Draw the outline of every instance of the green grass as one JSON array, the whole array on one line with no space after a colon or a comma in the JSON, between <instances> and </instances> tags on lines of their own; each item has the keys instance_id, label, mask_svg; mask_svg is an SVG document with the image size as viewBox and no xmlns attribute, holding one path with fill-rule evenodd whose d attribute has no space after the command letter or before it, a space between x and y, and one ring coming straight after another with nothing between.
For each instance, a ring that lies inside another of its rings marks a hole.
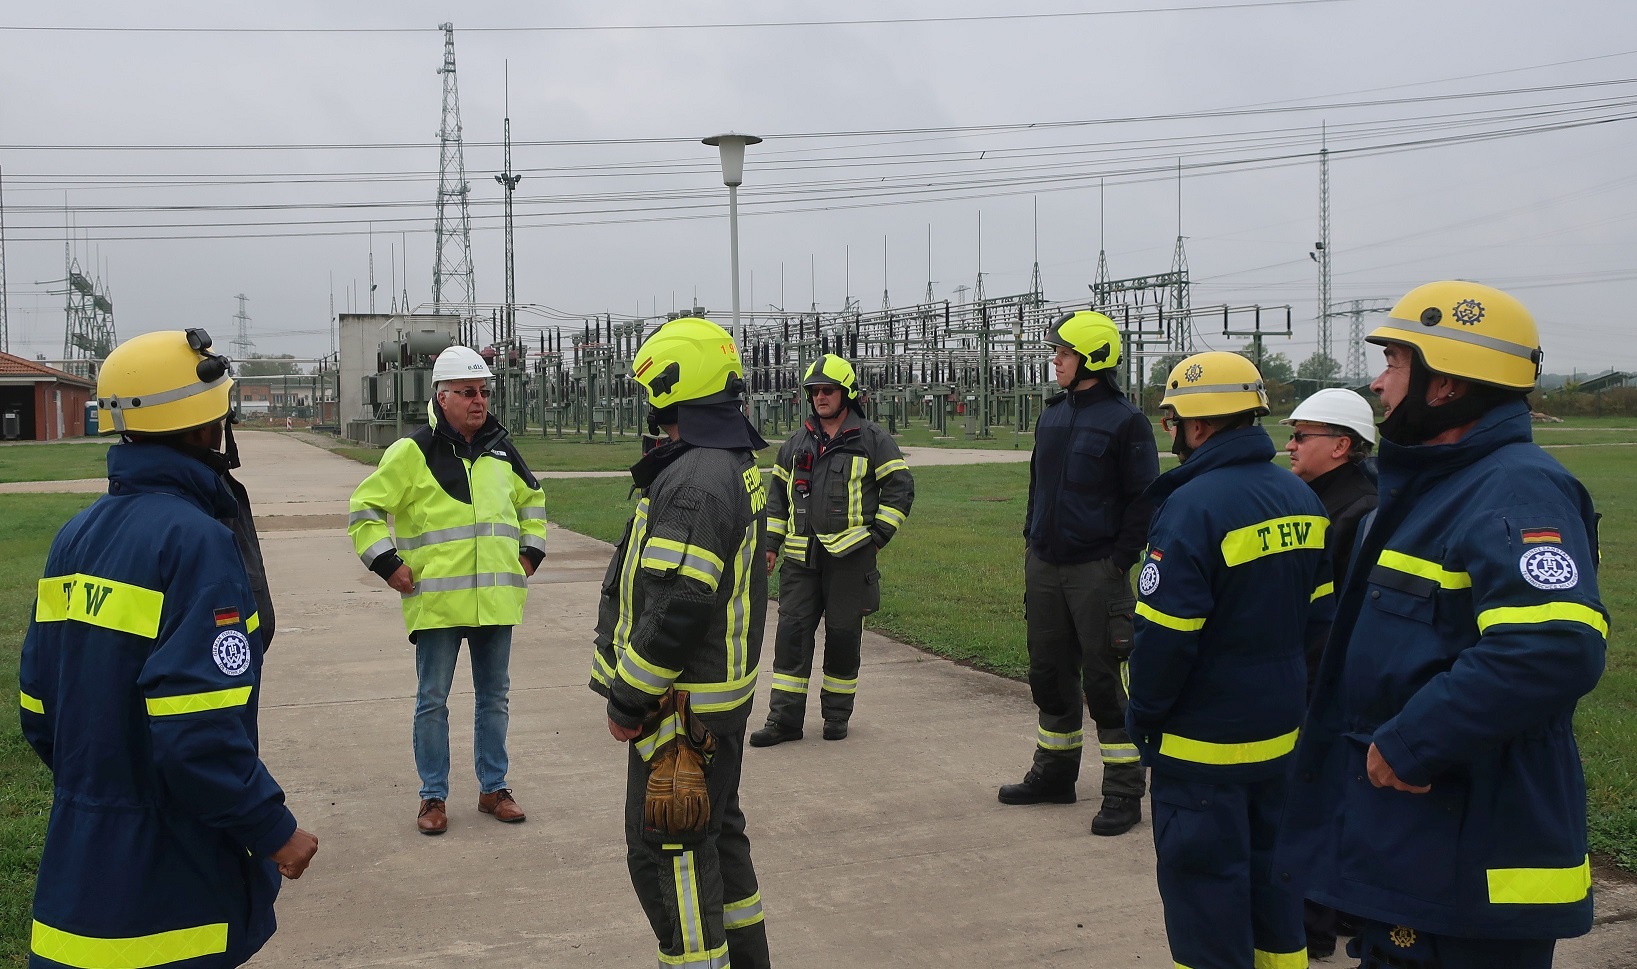
<instances>
[{"instance_id":1,"label":"green grass","mask_svg":"<svg viewBox=\"0 0 1637 969\"><path fill-rule=\"evenodd\" d=\"M25 966L34 882L52 799L51 776L21 736L18 715L18 670L21 644L33 606L35 585L42 574L50 541L65 521L96 498L92 495L24 495L0 495L0 517L8 524L0 536L0 706L5 712L0 717L0 966ZM40 446L15 450L47 450Z\"/></svg>"},{"instance_id":2,"label":"green grass","mask_svg":"<svg viewBox=\"0 0 1637 969\"><path fill-rule=\"evenodd\" d=\"M58 443L0 446L0 482L53 481L103 477L107 475L106 452L110 442L105 441L98 443Z\"/></svg>"}]
</instances>

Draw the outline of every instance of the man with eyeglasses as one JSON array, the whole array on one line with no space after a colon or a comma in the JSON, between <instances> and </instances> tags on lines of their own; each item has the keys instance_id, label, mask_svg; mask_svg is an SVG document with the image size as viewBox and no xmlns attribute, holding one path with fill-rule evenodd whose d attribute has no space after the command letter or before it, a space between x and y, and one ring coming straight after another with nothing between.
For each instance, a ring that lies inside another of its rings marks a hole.
<instances>
[{"instance_id":1,"label":"man with eyeglasses","mask_svg":"<svg viewBox=\"0 0 1637 969\"><path fill-rule=\"evenodd\" d=\"M1074 803L1084 744L1084 710L1090 709L1102 767L1102 803L1090 826L1093 835L1122 835L1140 820L1145 778L1125 725L1125 694L1118 671L1131 650L1133 596L1128 573L1145 543L1152 506L1142 493L1158 474L1157 451L1150 422L1113 381L1122 352L1117 326L1105 315L1082 310L1057 319L1045 334L1060 392L1049 400L1036 425L1025 523L1025 607L1031 693L1038 709L1037 742L1030 768L1021 782L1000 786L997 799L1003 804Z\"/></svg>"},{"instance_id":2,"label":"man with eyeglasses","mask_svg":"<svg viewBox=\"0 0 1637 969\"><path fill-rule=\"evenodd\" d=\"M1595 687L1604 667L1610 617L1599 596L1597 514L1586 488L1533 442L1527 396L1536 384L1543 355L1537 325L1525 306L1507 293L1466 280L1424 284L1405 295L1365 340L1383 347L1386 367L1370 385L1383 404L1380 505L1357 544L1356 565L1344 585L1299 745L1275 873L1279 881L1362 919L1352 952L1367 967L1544 969L1552 965L1556 940L1588 933L1593 917L1584 778L1573 725L1577 701Z\"/></svg>"},{"instance_id":3,"label":"man with eyeglasses","mask_svg":"<svg viewBox=\"0 0 1637 969\"><path fill-rule=\"evenodd\" d=\"M528 579L544 559L546 528L543 492L503 426L489 412L491 371L480 355L465 346L453 346L441 352L433 367L435 398L429 404L430 422L392 445L352 496L348 530L361 561L400 594L409 638L415 646L418 683L412 746L421 783L417 829L432 836L448 830L449 757L447 701L462 640L467 643L475 692L474 757L479 787L478 810L508 824L526 820L509 786L506 741L509 719L509 659L513 627L521 621ZM395 538L385 521L394 518Z\"/></svg>"},{"instance_id":4,"label":"man with eyeglasses","mask_svg":"<svg viewBox=\"0 0 1637 969\"><path fill-rule=\"evenodd\" d=\"M826 353L811 365L803 380L813 414L781 447L775 463L768 507L767 570L771 572L781 547L786 555L781 577L772 691L766 724L750 736L751 746L766 747L801 739L819 622L823 619L825 636L821 705L824 740L846 739L858 689L864 617L879 608L881 594L877 555L907 520L914 497L914 481L900 450L886 430L864 418L856 372L845 359Z\"/></svg>"}]
</instances>

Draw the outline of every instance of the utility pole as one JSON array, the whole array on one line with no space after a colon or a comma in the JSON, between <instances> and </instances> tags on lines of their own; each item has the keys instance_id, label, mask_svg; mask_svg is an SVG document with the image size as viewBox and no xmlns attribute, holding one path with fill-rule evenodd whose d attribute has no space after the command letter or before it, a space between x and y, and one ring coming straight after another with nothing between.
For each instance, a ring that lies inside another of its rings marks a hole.
<instances>
[{"instance_id":1,"label":"utility pole","mask_svg":"<svg viewBox=\"0 0 1637 969\"><path fill-rule=\"evenodd\" d=\"M1318 325L1318 341L1317 352L1325 358L1332 359L1331 294L1332 273L1331 260L1330 206L1328 167L1328 154L1324 126L1321 122L1320 180L1320 226L1321 238L1315 245L1317 261L1319 268Z\"/></svg>"},{"instance_id":2,"label":"utility pole","mask_svg":"<svg viewBox=\"0 0 1637 969\"><path fill-rule=\"evenodd\" d=\"M500 327L503 332L498 338L504 398L502 404L509 426L522 428L516 422L525 418L522 406L522 379L517 379L515 389L512 378L512 352L521 353L523 349L516 339L515 314L515 292L513 194L521 176L512 173L511 160L509 105L509 61L504 65L503 172L494 178L504 188L504 305Z\"/></svg>"},{"instance_id":3,"label":"utility pole","mask_svg":"<svg viewBox=\"0 0 1637 969\"><path fill-rule=\"evenodd\" d=\"M475 286L471 247L469 203L470 187L465 176L452 22L440 25L445 37L443 64L438 71L444 77L440 146L440 167L436 206L433 300L435 312L442 313L450 307L461 317L463 327L471 327L469 341L476 343ZM447 209L452 200L458 211L452 214Z\"/></svg>"},{"instance_id":4,"label":"utility pole","mask_svg":"<svg viewBox=\"0 0 1637 969\"><path fill-rule=\"evenodd\" d=\"M8 292L6 278L4 223L3 167L0 167L0 352L9 352Z\"/></svg>"}]
</instances>

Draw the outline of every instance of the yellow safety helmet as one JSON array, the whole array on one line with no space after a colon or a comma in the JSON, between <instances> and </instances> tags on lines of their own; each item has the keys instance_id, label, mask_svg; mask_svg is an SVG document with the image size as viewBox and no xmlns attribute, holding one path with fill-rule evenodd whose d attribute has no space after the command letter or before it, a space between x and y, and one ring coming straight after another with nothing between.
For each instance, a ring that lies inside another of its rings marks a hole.
<instances>
[{"instance_id":1,"label":"yellow safety helmet","mask_svg":"<svg viewBox=\"0 0 1637 969\"><path fill-rule=\"evenodd\" d=\"M1110 318L1103 314L1088 310L1082 310L1057 318L1046 331L1044 340L1048 345L1067 347L1086 359L1086 368L1093 371L1112 368L1118 365L1121 354L1121 344L1117 326Z\"/></svg>"},{"instance_id":2,"label":"yellow safety helmet","mask_svg":"<svg viewBox=\"0 0 1637 969\"><path fill-rule=\"evenodd\" d=\"M230 395L234 382L229 374L230 362L227 357L211 352L211 338L203 328L151 332L133 337L114 349L103 364L97 382L98 434L124 433L169 434L201 427L224 418L231 410Z\"/></svg>"},{"instance_id":3,"label":"yellow safety helmet","mask_svg":"<svg viewBox=\"0 0 1637 969\"><path fill-rule=\"evenodd\" d=\"M1397 302L1386 320L1365 338L1375 344L1399 343L1414 346L1426 368L1441 374L1510 389L1528 391L1535 387L1543 358L1537 327L1531 314L1515 297L1491 287L1464 281L1440 281L1416 287Z\"/></svg>"},{"instance_id":4,"label":"yellow safety helmet","mask_svg":"<svg viewBox=\"0 0 1637 969\"><path fill-rule=\"evenodd\" d=\"M806 372L802 383L803 387L834 385L842 389L847 400L855 400L858 396L858 390L856 373L852 365L840 356L833 354L825 354L813 363Z\"/></svg>"},{"instance_id":5,"label":"yellow safety helmet","mask_svg":"<svg viewBox=\"0 0 1637 969\"><path fill-rule=\"evenodd\" d=\"M1268 414L1268 400L1262 376L1252 362L1239 354L1223 351L1210 351L1189 356L1173 367L1167 379L1160 407L1171 407L1178 417L1189 418L1217 417L1252 412L1258 416Z\"/></svg>"},{"instance_id":6,"label":"yellow safety helmet","mask_svg":"<svg viewBox=\"0 0 1637 969\"><path fill-rule=\"evenodd\" d=\"M700 403L721 394L724 399L739 396L743 371L739 354L730 334L716 323L703 318L685 317L666 322L640 345L632 365L634 379L647 391L651 405L657 409L680 403Z\"/></svg>"}]
</instances>

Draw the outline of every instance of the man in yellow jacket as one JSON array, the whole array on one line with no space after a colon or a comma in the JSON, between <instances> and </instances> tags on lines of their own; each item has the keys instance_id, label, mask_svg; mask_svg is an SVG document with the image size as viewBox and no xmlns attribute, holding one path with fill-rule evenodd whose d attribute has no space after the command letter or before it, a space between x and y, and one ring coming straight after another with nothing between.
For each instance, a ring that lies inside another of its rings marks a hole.
<instances>
[{"instance_id":1,"label":"man in yellow jacket","mask_svg":"<svg viewBox=\"0 0 1637 969\"><path fill-rule=\"evenodd\" d=\"M543 560L546 529L543 493L507 433L488 410L490 370L478 354L462 345L443 351L433 367L435 398L429 406L431 423L389 447L376 470L357 487L350 501L349 533L362 562L401 594L406 627L416 648L418 686L412 742L421 785L417 828L432 836L447 830L449 754L447 700L462 639L468 644L475 693L474 758L480 789L478 810L507 823L526 820L507 783L508 672L512 630L521 620L528 578ZM387 515L394 517L395 536L387 530Z\"/></svg>"}]
</instances>

